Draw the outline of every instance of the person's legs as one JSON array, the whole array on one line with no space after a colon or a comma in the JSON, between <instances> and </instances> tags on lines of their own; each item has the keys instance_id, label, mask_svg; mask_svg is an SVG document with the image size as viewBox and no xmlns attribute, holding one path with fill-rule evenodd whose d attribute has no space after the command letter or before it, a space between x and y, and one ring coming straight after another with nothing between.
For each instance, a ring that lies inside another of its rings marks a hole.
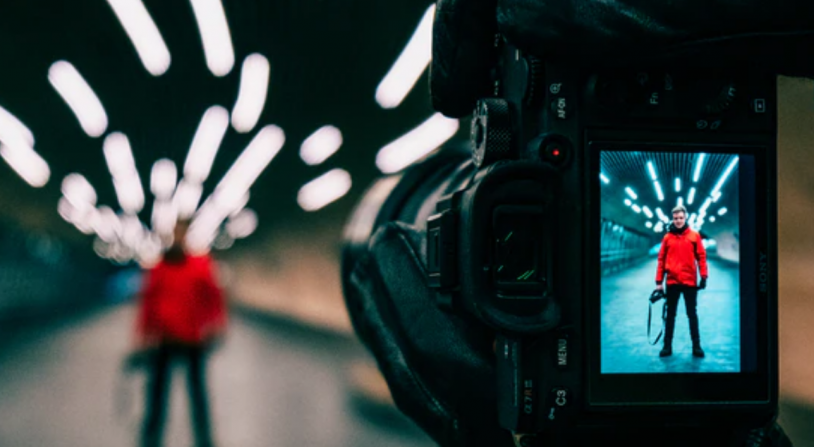
<instances>
[{"instance_id":1,"label":"person's legs","mask_svg":"<svg viewBox=\"0 0 814 447\"><path fill-rule=\"evenodd\" d=\"M678 300L680 295L680 291L677 286L668 286L666 290L666 298L667 314L665 326L664 341L663 349L660 352L660 357L664 357L672 355L672 342L674 334L675 322L677 311Z\"/></svg>"},{"instance_id":2,"label":"person's legs","mask_svg":"<svg viewBox=\"0 0 814 447\"><path fill-rule=\"evenodd\" d=\"M188 390L190 398L190 402L194 433L197 445L200 447L211 447L213 444L211 433L210 418L206 384L206 353L204 348L200 347L189 347L187 357L189 362L188 377Z\"/></svg>"},{"instance_id":3,"label":"person's legs","mask_svg":"<svg viewBox=\"0 0 814 447\"><path fill-rule=\"evenodd\" d=\"M693 349L693 355L697 357L704 357L704 352L701 348L700 341L700 335L699 322L697 312L697 298L698 290L694 287L684 287L684 299L687 316L689 321L690 331Z\"/></svg>"},{"instance_id":4,"label":"person's legs","mask_svg":"<svg viewBox=\"0 0 814 447\"><path fill-rule=\"evenodd\" d=\"M166 412L168 393L168 389L170 385L171 374L170 370L171 350L166 346L162 346L158 350L151 363L146 396L145 415L141 436L141 447L156 447L160 445L163 432L163 428Z\"/></svg>"}]
</instances>

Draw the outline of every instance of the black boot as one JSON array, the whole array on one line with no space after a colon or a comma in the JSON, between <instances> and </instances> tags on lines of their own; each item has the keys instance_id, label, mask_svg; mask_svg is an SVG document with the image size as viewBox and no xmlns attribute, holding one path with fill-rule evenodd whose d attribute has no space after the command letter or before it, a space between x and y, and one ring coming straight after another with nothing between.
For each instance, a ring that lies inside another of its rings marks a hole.
<instances>
[{"instance_id":1,"label":"black boot","mask_svg":"<svg viewBox=\"0 0 814 447\"><path fill-rule=\"evenodd\" d=\"M672 350L671 346L665 344L665 345L659 354L659 357L667 357L672 355Z\"/></svg>"},{"instance_id":2,"label":"black boot","mask_svg":"<svg viewBox=\"0 0 814 447\"><path fill-rule=\"evenodd\" d=\"M672 355L672 343L674 334L675 322L675 318L674 311L671 316L668 310L668 315L665 324L665 328L663 349L659 352L659 357L667 357Z\"/></svg>"},{"instance_id":3,"label":"black boot","mask_svg":"<svg viewBox=\"0 0 814 447\"><path fill-rule=\"evenodd\" d=\"M694 343L693 346L692 353L694 357L698 357L701 358L705 357L705 354L699 343Z\"/></svg>"}]
</instances>

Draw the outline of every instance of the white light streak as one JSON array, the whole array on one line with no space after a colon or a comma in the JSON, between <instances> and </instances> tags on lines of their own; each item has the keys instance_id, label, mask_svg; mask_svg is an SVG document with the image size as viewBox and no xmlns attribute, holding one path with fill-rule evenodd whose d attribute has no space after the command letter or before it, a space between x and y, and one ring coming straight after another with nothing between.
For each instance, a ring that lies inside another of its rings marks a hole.
<instances>
[{"instance_id":1,"label":"white light streak","mask_svg":"<svg viewBox=\"0 0 814 447\"><path fill-rule=\"evenodd\" d=\"M665 223L669 223L671 221L670 220L666 215L661 209L662 208L656 208L656 214L661 221Z\"/></svg>"},{"instance_id":2,"label":"white light streak","mask_svg":"<svg viewBox=\"0 0 814 447\"><path fill-rule=\"evenodd\" d=\"M44 186L48 181L50 177L50 169L46 161L36 152L31 148L24 145L9 146L4 144L0 144L0 155L13 170L27 183L31 186L37 188Z\"/></svg>"},{"instance_id":3,"label":"white light streak","mask_svg":"<svg viewBox=\"0 0 814 447\"><path fill-rule=\"evenodd\" d=\"M144 206L144 193L127 136L119 132L113 132L104 139L103 149L108 168L113 178L114 186L120 206L125 212L133 214L138 213Z\"/></svg>"},{"instance_id":4,"label":"white light streak","mask_svg":"<svg viewBox=\"0 0 814 447\"><path fill-rule=\"evenodd\" d=\"M718 215L721 216L722 216L727 213L728 210L725 206L718 211Z\"/></svg>"},{"instance_id":5,"label":"white light streak","mask_svg":"<svg viewBox=\"0 0 814 447\"><path fill-rule=\"evenodd\" d=\"M610 182L609 178L603 173L600 172L600 177L601 181L605 183L605 184L609 184Z\"/></svg>"},{"instance_id":6,"label":"white light streak","mask_svg":"<svg viewBox=\"0 0 814 447\"><path fill-rule=\"evenodd\" d=\"M190 181L184 178L178 185L174 196L172 200L173 205L179 218L190 218L195 212L202 195L203 189L202 184L194 181Z\"/></svg>"},{"instance_id":7,"label":"white light streak","mask_svg":"<svg viewBox=\"0 0 814 447\"><path fill-rule=\"evenodd\" d=\"M648 220L645 224L647 228L651 228L653 227L653 223L649 221Z\"/></svg>"},{"instance_id":8,"label":"white light streak","mask_svg":"<svg viewBox=\"0 0 814 447\"><path fill-rule=\"evenodd\" d=\"M225 226L226 233L231 237L235 239L239 239L247 237L255 231L258 225L258 219L256 213L250 209L244 209L230 217Z\"/></svg>"},{"instance_id":9,"label":"white light streak","mask_svg":"<svg viewBox=\"0 0 814 447\"><path fill-rule=\"evenodd\" d=\"M376 156L376 165L384 173L393 173L403 169L440 146L455 135L459 127L459 120L447 118L440 113L435 113L432 117L411 131L382 148Z\"/></svg>"},{"instance_id":10,"label":"white light streak","mask_svg":"<svg viewBox=\"0 0 814 447\"><path fill-rule=\"evenodd\" d=\"M693 186L690 190L687 201L688 205L692 205L693 204L696 192L696 188L694 187Z\"/></svg>"},{"instance_id":11,"label":"white light streak","mask_svg":"<svg viewBox=\"0 0 814 447\"><path fill-rule=\"evenodd\" d=\"M721 192L720 190L733 170L739 161L739 157L736 156L730 163L727 168L718 181L712 191L711 196L714 197Z\"/></svg>"},{"instance_id":12,"label":"white light streak","mask_svg":"<svg viewBox=\"0 0 814 447\"><path fill-rule=\"evenodd\" d=\"M633 211L637 213L641 213L642 209L637 205L635 203L632 207Z\"/></svg>"},{"instance_id":13,"label":"white light streak","mask_svg":"<svg viewBox=\"0 0 814 447\"><path fill-rule=\"evenodd\" d=\"M75 208L92 207L96 205L97 197L95 190L85 177L77 173L71 173L64 178L61 187L61 191L64 196L71 204Z\"/></svg>"},{"instance_id":14,"label":"white light streak","mask_svg":"<svg viewBox=\"0 0 814 447\"><path fill-rule=\"evenodd\" d=\"M34 144L34 136L30 129L15 116L0 106L0 141L4 142L6 145L15 146L18 142L18 138L22 138L22 141L28 146L33 148Z\"/></svg>"},{"instance_id":15,"label":"white light streak","mask_svg":"<svg viewBox=\"0 0 814 447\"><path fill-rule=\"evenodd\" d=\"M317 165L323 162L338 150L343 143L343 137L341 131L337 128L331 125L327 125L320 128L307 138L303 142L300 149L300 157L307 165Z\"/></svg>"},{"instance_id":16,"label":"white light streak","mask_svg":"<svg viewBox=\"0 0 814 447\"><path fill-rule=\"evenodd\" d=\"M711 204L712 203L712 199L711 198L707 198L704 202L699 210L699 214L706 214L706 211Z\"/></svg>"},{"instance_id":17,"label":"white light streak","mask_svg":"<svg viewBox=\"0 0 814 447\"><path fill-rule=\"evenodd\" d=\"M228 24L221 0L190 0L200 33L208 68L215 76L220 77L227 75L233 67L235 58Z\"/></svg>"},{"instance_id":18,"label":"white light streak","mask_svg":"<svg viewBox=\"0 0 814 447\"><path fill-rule=\"evenodd\" d=\"M156 200L153 204L153 210L151 218L151 223L153 231L161 235L167 236L171 234L174 228L178 218L178 211L177 207L173 201L163 200Z\"/></svg>"},{"instance_id":19,"label":"white light streak","mask_svg":"<svg viewBox=\"0 0 814 447\"><path fill-rule=\"evenodd\" d=\"M171 160L164 158L156 161L153 165L151 173L151 191L158 200L167 200L172 196L176 187L177 179L177 169L175 163Z\"/></svg>"},{"instance_id":20,"label":"white light streak","mask_svg":"<svg viewBox=\"0 0 814 447\"><path fill-rule=\"evenodd\" d=\"M114 177L113 180L114 187L121 209L127 213L131 214L135 214L142 210L144 205L144 195L138 177L131 176L127 177Z\"/></svg>"},{"instance_id":21,"label":"white light streak","mask_svg":"<svg viewBox=\"0 0 814 447\"><path fill-rule=\"evenodd\" d=\"M229 125L229 115L225 108L218 106L211 106L204 114L197 129L188 153L184 166L184 177L191 181L203 182L207 179L219 147Z\"/></svg>"},{"instance_id":22,"label":"white light streak","mask_svg":"<svg viewBox=\"0 0 814 447\"><path fill-rule=\"evenodd\" d=\"M106 131L108 123L108 119L104 109L98 97L73 65L66 61L56 61L49 69L48 80L72 110L84 131L91 137L99 137Z\"/></svg>"},{"instance_id":23,"label":"white light streak","mask_svg":"<svg viewBox=\"0 0 814 447\"><path fill-rule=\"evenodd\" d=\"M267 97L270 73L270 64L264 56L258 53L254 53L246 57L242 65L240 87L238 97L232 111L231 123L234 129L241 133L249 132L255 127L262 113Z\"/></svg>"},{"instance_id":24,"label":"white light streak","mask_svg":"<svg viewBox=\"0 0 814 447\"><path fill-rule=\"evenodd\" d=\"M711 216L709 219L710 222L713 223L716 221L716 217L715 216Z\"/></svg>"},{"instance_id":25,"label":"white light streak","mask_svg":"<svg viewBox=\"0 0 814 447\"><path fill-rule=\"evenodd\" d=\"M435 9L435 2L428 8L410 40L390 70L378 86L375 95L376 102L384 109L391 109L397 107L411 90L428 66L432 56L432 26Z\"/></svg>"},{"instance_id":26,"label":"white light streak","mask_svg":"<svg viewBox=\"0 0 814 447\"><path fill-rule=\"evenodd\" d=\"M330 171L304 185L299 191L297 199L299 205L306 211L316 211L337 200L346 194L350 189L352 185L351 175L346 171L338 168Z\"/></svg>"},{"instance_id":27,"label":"white light streak","mask_svg":"<svg viewBox=\"0 0 814 447\"><path fill-rule=\"evenodd\" d=\"M171 57L168 49L158 29L141 0L107 0L136 50L141 61L148 72L154 76L159 76L165 73L171 64Z\"/></svg>"},{"instance_id":28,"label":"white light streak","mask_svg":"<svg viewBox=\"0 0 814 447\"><path fill-rule=\"evenodd\" d=\"M648 169L652 180L655 181L658 179L656 172L653 165L651 161L648 161L647 163L647 167Z\"/></svg>"},{"instance_id":29,"label":"white light streak","mask_svg":"<svg viewBox=\"0 0 814 447\"><path fill-rule=\"evenodd\" d=\"M647 217L648 219L653 218L653 212L647 206L643 206L642 209L642 210Z\"/></svg>"},{"instance_id":30,"label":"white light streak","mask_svg":"<svg viewBox=\"0 0 814 447\"><path fill-rule=\"evenodd\" d=\"M657 181L655 182L654 183L654 187L659 201L664 201L664 197L662 189L659 182Z\"/></svg>"},{"instance_id":31,"label":"white light streak","mask_svg":"<svg viewBox=\"0 0 814 447\"><path fill-rule=\"evenodd\" d=\"M675 190L676 192L680 192L681 190L681 182L680 178L676 178L675 181Z\"/></svg>"},{"instance_id":32,"label":"white light streak","mask_svg":"<svg viewBox=\"0 0 814 447\"><path fill-rule=\"evenodd\" d=\"M700 176L701 171L707 154L703 153L700 153L697 161L696 166L693 177L693 182L697 182Z\"/></svg>"},{"instance_id":33,"label":"white light streak","mask_svg":"<svg viewBox=\"0 0 814 447\"><path fill-rule=\"evenodd\" d=\"M637 200L638 197L631 187L627 187L626 186L625 191L633 200Z\"/></svg>"},{"instance_id":34,"label":"white light streak","mask_svg":"<svg viewBox=\"0 0 814 447\"><path fill-rule=\"evenodd\" d=\"M214 193L216 199L221 205L238 203L249 190L252 185L284 145L285 139L284 132L278 126L268 125L261 129L234 163L219 183Z\"/></svg>"},{"instance_id":35,"label":"white light streak","mask_svg":"<svg viewBox=\"0 0 814 447\"><path fill-rule=\"evenodd\" d=\"M683 199L680 195L677 199L677 206L683 206Z\"/></svg>"},{"instance_id":36,"label":"white light streak","mask_svg":"<svg viewBox=\"0 0 814 447\"><path fill-rule=\"evenodd\" d=\"M633 202L630 199L626 198L625 198L624 202L626 206L631 206Z\"/></svg>"}]
</instances>

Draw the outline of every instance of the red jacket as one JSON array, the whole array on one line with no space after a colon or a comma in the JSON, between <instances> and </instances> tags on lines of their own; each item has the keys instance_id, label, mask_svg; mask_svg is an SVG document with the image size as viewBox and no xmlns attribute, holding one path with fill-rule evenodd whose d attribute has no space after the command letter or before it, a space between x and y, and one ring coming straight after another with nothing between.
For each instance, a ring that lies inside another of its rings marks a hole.
<instances>
[{"instance_id":1,"label":"red jacket","mask_svg":"<svg viewBox=\"0 0 814 447\"><path fill-rule=\"evenodd\" d=\"M209 256L187 256L179 263L170 263L164 260L147 272L144 282L137 321L137 335L141 344L151 344L166 340L194 344L200 344L215 335L222 333L226 324L226 313L223 293L216 282L214 264Z\"/></svg>"},{"instance_id":2,"label":"red jacket","mask_svg":"<svg viewBox=\"0 0 814 447\"><path fill-rule=\"evenodd\" d=\"M656 284L661 284L666 274L668 286L677 284L695 287L697 286L697 273L700 268L701 278L708 278L708 269L706 259L706 253L700 234L686 226L680 231L671 226L671 230L664 236L658 258L658 265L656 279Z\"/></svg>"}]
</instances>

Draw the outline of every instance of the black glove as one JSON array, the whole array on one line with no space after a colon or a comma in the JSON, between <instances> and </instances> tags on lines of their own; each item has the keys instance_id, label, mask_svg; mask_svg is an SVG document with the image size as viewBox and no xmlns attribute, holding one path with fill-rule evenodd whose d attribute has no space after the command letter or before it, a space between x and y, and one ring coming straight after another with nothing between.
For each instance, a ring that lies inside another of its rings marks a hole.
<instances>
[{"instance_id":1,"label":"black glove","mask_svg":"<svg viewBox=\"0 0 814 447\"><path fill-rule=\"evenodd\" d=\"M781 2L770 0L438 0L433 35L433 55L430 72L430 86L434 108L449 117L461 117L470 114L477 99L489 95L493 87L489 74L495 59L494 47L495 35L498 31L519 48L546 60L555 60L574 65L595 67L610 66L623 67L664 63L701 69L724 67L760 68L787 75L814 77L814 3L809 0L788 0Z\"/></svg>"},{"instance_id":2,"label":"black glove","mask_svg":"<svg viewBox=\"0 0 814 447\"><path fill-rule=\"evenodd\" d=\"M513 445L509 432L498 428L493 343L494 335L482 323L467 319L467 315L449 314L439 309L435 301L435 291L425 286L425 255L422 251L424 234L404 224L389 223L379 229L371 239L369 249L352 265L344 293L354 329L375 357L398 408L413 420L441 446L468 446L479 445L499 447Z\"/></svg>"},{"instance_id":3,"label":"black glove","mask_svg":"<svg viewBox=\"0 0 814 447\"><path fill-rule=\"evenodd\" d=\"M707 284L707 280L706 278L702 278L700 282L699 289L700 290L701 290L705 289Z\"/></svg>"}]
</instances>

